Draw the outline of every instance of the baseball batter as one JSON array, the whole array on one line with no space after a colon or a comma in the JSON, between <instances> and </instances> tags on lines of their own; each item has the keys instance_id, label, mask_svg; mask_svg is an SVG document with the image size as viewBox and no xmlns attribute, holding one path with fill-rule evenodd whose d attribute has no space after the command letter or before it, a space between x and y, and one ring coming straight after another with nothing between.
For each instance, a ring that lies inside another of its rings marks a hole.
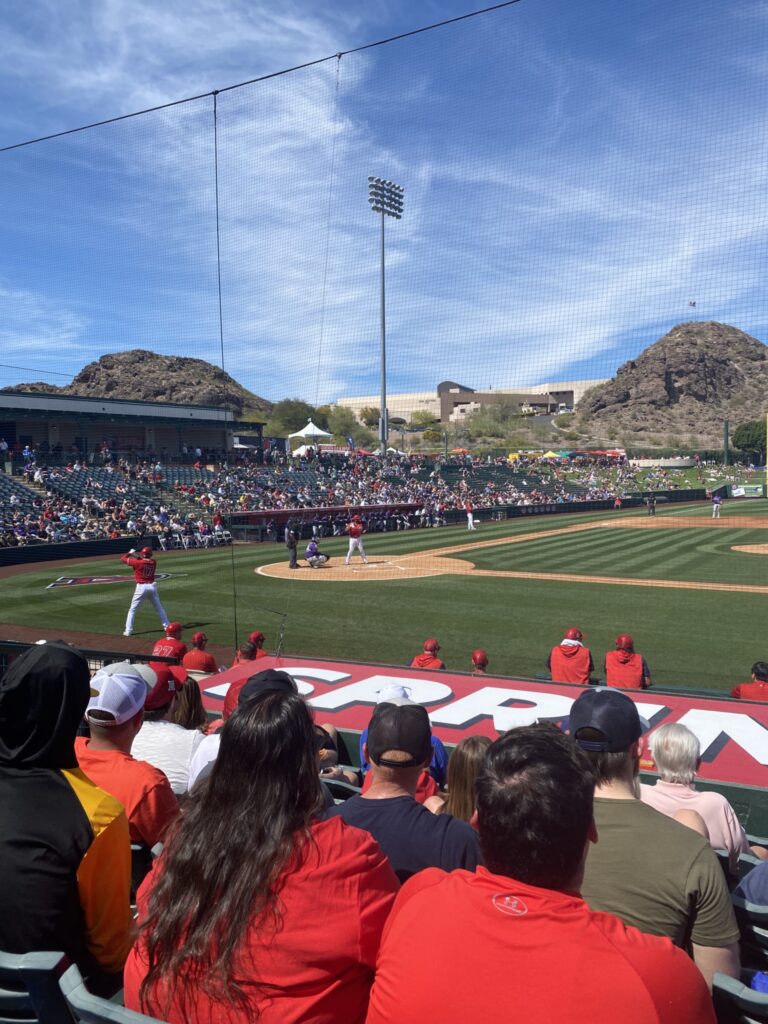
<instances>
[{"instance_id":1,"label":"baseball batter","mask_svg":"<svg viewBox=\"0 0 768 1024\"><path fill-rule=\"evenodd\" d=\"M359 550L363 563L367 565L367 558L365 553L362 539L365 529L363 524L359 515L355 515L346 526L346 531L349 537L349 546L347 555L345 561L345 565L349 566L351 556L355 550Z\"/></svg>"},{"instance_id":2,"label":"baseball batter","mask_svg":"<svg viewBox=\"0 0 768 1024\"><path fill-rule=\"evenodd\" d=\"M121 556L121 561L133 569L136 586L125 624L124 636L132 636L135 617L140 606L147 598L152 602L165 630L170 623L159 597L155 580L157 564L151 547L143 547L139 553L134 549Z\"/></svg>"}]
</instances>

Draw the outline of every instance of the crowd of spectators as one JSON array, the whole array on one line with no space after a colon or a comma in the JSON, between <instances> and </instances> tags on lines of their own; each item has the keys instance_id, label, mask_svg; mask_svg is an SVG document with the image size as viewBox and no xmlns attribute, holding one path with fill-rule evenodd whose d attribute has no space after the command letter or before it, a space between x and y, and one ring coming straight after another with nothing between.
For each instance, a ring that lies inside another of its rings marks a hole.
<instances>
[{"instance_id":1,"label":"crowd of spectators","mask_svg":"<svg viewBox=\"0 0 768 1024\"><path fill-rule=\"evenodd\" d=\"M49 463L44 454L28 446L21 453L20 478L28 490L0 494L0 546L156 536L163 547L209 546L220 538L225 518L234 512L296 512L301 525L318 537L344 535L347 507L363 508L367 533L444 525L468 507L491 514L508 506L529 506L615 499L649 487L670 491L685 482L674 470L660 469L642 478L627 460L596 457L569 462L520 456L513 464L505 458L431 457L391 454L382 460L357 453L312 455L294 458L276 452L265 462L233 455L216 462L206 462L207 453L188 452L185 472L162 458L117 456L104 446L88 461L76 455L61 464ZM278 520L266 520L266 539L278 540L281 532Z\"/></svg>"},{"instance_id":2,"label":"crowd of spectators","mask_svg":"<svg viewBox=\"0 0 768 1024\"><path fill-rule=\"evenodd\" d=\"M672 1024L714 1022L710 992L715 972L739 976L739 933L727 877L713 850L727 831L734 855L748 847L743 830L725 799L694 789L699 752L683 726L664 726L650 733L629 696L614 688L589 688L575 701L561 730L549 722L517 728L493 741L468 737L446 759L425 710L401 687L383 688L361 744L368 784L334 802L328 753L345 751L333 734L317 724L290 674L270 669L245 678L227 694L224 721L213 724L198 717L194 681L182 666L113 664L91 675L80 652L62 643L41 643L17 658L0 682L0 944L3 951L63 950L80 967L90 988L107 995L124 985L126 1006L171 1022L405 1022L509 1019L510 1006L521 1019ZM129 842L164 845L142 885L132 872ZM641 750L647 742L656 753L661 779L653 786L637 785ZM759 896L765 889L767 863L754 868L735 892ZM181 661L190 653L171 629L170 640ZM436 970L430 950L437 942L442 970ZM134 924L128 905L133 892L139 920Z\"/></svg>"}]
</instances>

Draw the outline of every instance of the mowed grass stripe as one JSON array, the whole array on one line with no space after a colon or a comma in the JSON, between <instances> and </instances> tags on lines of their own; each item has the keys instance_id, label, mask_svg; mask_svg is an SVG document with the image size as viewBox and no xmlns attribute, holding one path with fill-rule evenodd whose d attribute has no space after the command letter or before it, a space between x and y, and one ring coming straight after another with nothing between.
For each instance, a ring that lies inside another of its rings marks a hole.
<instances>
[{"instance_id":1,"label":"mowed grass stripe","mask_svg":"<svg viewBox=\"0 0 768 1024\"><path fill-rule=\"evenodd\" d=\"M608 575L647 579L663 578L693 581L761 585L765 583L767 566L761 556L731 551L734 545L767 543L763 531L743 529L707 531L699 529L663 530L599 529L537 539L500 548L464 552L456 556L474 562L478 569L500 569L546 573L563 572L591 575Z\"/></svg>"}]
</instances>

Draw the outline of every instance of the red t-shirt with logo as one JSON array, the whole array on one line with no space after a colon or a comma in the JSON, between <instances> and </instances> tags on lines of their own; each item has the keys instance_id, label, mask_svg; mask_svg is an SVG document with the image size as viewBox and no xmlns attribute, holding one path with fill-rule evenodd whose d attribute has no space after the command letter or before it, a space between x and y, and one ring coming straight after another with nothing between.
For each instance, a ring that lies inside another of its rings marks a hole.
<instances>
[{"instance_id":1,"label":"red t-shirt with logo","mask_svg":"<svg viewBox=\"0 0 768 1024\"><path fill-rule=\"evenodd\" d=\"M369 834L335 817L311 824L311 840L284 873L280 894L280 930L252 928L246 935L238 979L252 1007L245 1012L212 999L198 984L186 986L196 1024L251 1024L258 1016L259 1024L298 1024L302 1022L363 1024L381 935L399 885L387 858ZM139 987L147 971L139 940L129 955L124 974L125 1006L139 1011ZM162 870L163 856L138 891L139 925L145 919L148 899L158 871ZM173 1024L186 1024L175 987L169 1013L163 1019Z\"/></svg>"},{"instance_id":2,"label":"red t-shirt with logo","mask_svg":"<svg viewBox=\"0 0 768 1024\"><path fill-rule=\"evenodd\" d=\"M586 1024L715 1024L711 998L701 973L690 958L667 939L643 934L609 914L592 912L578 895L529 886L479 867L474 874L460 869L449 874L431 867L415 875L402 887L384 931L366 1024L423 1024L428 1021L452 1024L481 1021L485 1024L507 1024L510 1020ZM433 945L439 935L439 970L423 953Z\"/></svg>"}]
</instances>

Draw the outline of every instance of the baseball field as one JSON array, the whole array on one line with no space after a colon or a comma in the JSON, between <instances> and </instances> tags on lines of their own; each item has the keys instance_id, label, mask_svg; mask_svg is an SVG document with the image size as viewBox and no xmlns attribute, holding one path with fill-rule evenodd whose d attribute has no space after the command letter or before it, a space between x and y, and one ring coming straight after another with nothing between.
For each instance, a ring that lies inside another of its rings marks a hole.
<instances>
[{"instance_id":1,"label":"baseball field","mask_svg":"<svg viewBox=\"0 0 768 1024\"><path fill-rule=\"evenodd\" d=\"M763 635L767 597L768 508L762 500L727 503L720 521L712 521L710 505L662 509L652 518L643 512L534 517L499 523L482 523L474 534L460 527L366 536L367 566L357 557L345 568L346 539L323 539L331 564L321 569L288 570L285 548L278 543L159 553L160 594L169 615L191 629L204 629L213 644L231 649L255 627L266 633L268 649L274 650L281 635L283 652L403 665L419 652L425 636L438 636L449 669L468 670L470 650L479 646L489 651L491 673L534 677L544 671L547 653L569 625L583 629L600 675L603 657L619 632L631 632L658 685L725 690L748 678L751 662L768 658ZM4 571L1 623L38 629L40 636L92 635L116 650L146 650L161 631L150 603L140 609L133 638L121 637L133 587L132 576L116 557L71 563L58 562ZM109 576L118 577L110 582L88 581Z\"/></svg>"}]
</instances>

